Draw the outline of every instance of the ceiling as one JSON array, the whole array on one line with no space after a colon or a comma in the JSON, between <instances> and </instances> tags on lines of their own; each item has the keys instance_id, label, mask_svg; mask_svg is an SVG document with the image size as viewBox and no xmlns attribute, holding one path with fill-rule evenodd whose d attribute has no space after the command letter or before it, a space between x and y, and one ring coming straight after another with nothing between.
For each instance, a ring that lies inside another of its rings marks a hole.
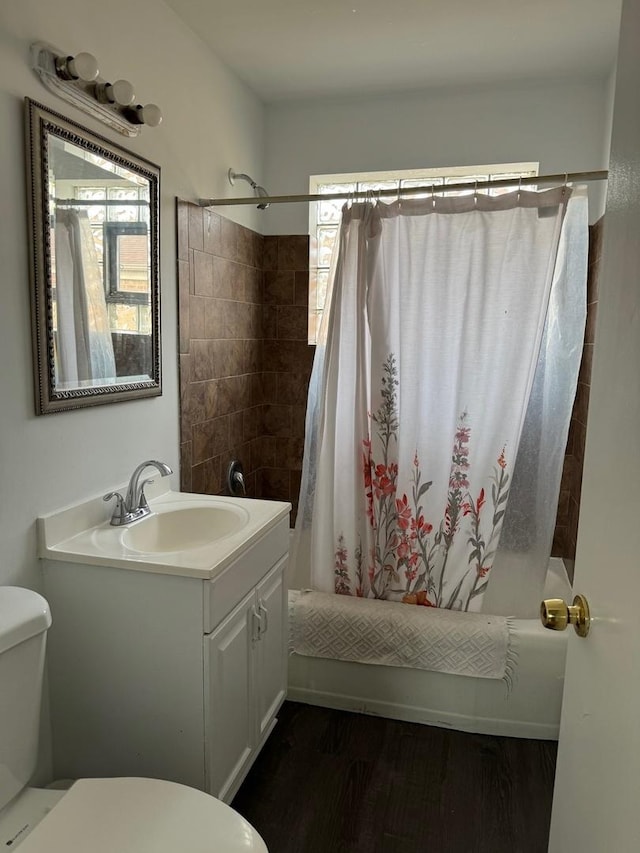
<instances>
[{"instance_id":1,"label":"ceiling","mask_svg":"<svg viewBox=\"0 0 640 853\"><path fill-rule=\"evenodd\" d=\"M428 88L559 77L606 75L613 66L617 49L621 0L166 0L173 9L256 94L267 102L284 99L386 93Z\"/></svg>"}]
</instances>

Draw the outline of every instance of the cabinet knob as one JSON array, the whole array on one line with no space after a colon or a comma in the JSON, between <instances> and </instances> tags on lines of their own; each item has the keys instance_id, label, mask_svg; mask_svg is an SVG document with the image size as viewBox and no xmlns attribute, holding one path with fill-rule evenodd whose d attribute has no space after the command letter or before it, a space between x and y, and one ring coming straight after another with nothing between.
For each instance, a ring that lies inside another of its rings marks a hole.
<instances>
[{"instance_id":1,"label":"cabinet knob","mask_svg":"<svg viewBox=\"0 0 640 853\"><path fill-rule=\"evenodd\" d=\"M263 599L260 599L258 605L258 609L260 621L260 633L266 633L268 629L268 611L264 603ZM264 615L264 629L262 626L262 619Z\"/></svg>"},{"instance_id":2,"label":"cabinet knob","mask_svg":"<svg viewBox=\"0 0 640 853\"><path fill-rule=\"evenodd\" d=\"M254 604L251 609L252 619L252 641L256 642L260 640L261 630L261 619L257 609Z\"/></svg>"}]
</instances>

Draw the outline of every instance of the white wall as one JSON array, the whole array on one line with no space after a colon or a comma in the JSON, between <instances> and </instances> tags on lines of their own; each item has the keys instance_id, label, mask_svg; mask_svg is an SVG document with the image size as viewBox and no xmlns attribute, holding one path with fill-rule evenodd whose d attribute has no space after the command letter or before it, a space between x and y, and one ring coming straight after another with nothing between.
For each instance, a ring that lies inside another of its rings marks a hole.
<instances>
[{"instance_id":1,"label":"white wall","mask_svg":"<svg viewBox=\"0 0 640 853\"><path fill-rule=\"evenodd\" d=\"M275 103L267 107L265 187L274 194L307 193L310 174L436 167L522 161L540 161L543 174L607 168L611 88L608 80L595 79L582 81L546 81L535 84L447 89L378 97ZM307 233L308 219L306 204L273 206L265 214L264 234ZM603 212L602 198L595 192L592 222Z\"/></svg>"},{"instance_id":2,"label":"white wall","mask_svg":"<svg viewBox=\"0 0 640 853\"><path fill-rule=\"evenodd\" d=\"M38 515L97 494L127 480L135 465L146 458L161 458L178 471L178 397L176 319L175 197L192 198L225 193L227 168L232 165L259 176L262 170L264 117L262 103L215 58L204 44L160 0L114 0L102 5L79 0L21 0L0 6L0 365L0 584L14 583L39 588L34 521ZM161 165L161 261L164 394L157 398L39 417L34 416L25 189L23 96L33 98ZM142 102L156 101L164 112L164 122L158 129L147 128L132 142L50 95L29 67L29 45L43 39L72 54L83 49L96 54L104 77L131 79ZM257 227L257 211L237 208L228 214L247 225Z\"/></svg>"}]
</instances>

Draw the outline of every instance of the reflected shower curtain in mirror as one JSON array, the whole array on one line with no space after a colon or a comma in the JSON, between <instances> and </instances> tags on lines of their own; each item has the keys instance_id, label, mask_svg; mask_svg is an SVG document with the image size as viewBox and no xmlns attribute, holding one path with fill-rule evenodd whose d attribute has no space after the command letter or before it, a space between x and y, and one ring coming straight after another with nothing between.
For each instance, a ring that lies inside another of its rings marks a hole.
<instances>
[{"instance_id":1,"label":"reflected shower curtain in mirror","mask_svg":"<svg viewBox=\"0 0 640 853\"><path fill-rule=\"evenodd\" d=\"M528 596L542 591L551 544L563 458L580 360L586 312L587 202L585 191L562 187L544 192L520 192L494 197L481 195L345 207L330 289L330 308L321 331L310 388L304 466L294 556L298 574L293 582L327 592L396 600L460 610L480 610L505 548L516 565L497 611L516 614L524 585ZM310 553L309 576L304 577L305 547Z\"/></svg>"},{"instance_id":2,"label":"reflected shower curtain in mirror","mask_svg":"<svg viewBox=\"0 0 640 853\"><path fill-rule=\"evenodd\" d=\"M56 388L82 387L83 383L96 380L115 381L116 371L114 353L103 284L87 212L61 209L56 211L55 230L56 314L57 326L56 349Z\"/></svg>"}]
</instances>

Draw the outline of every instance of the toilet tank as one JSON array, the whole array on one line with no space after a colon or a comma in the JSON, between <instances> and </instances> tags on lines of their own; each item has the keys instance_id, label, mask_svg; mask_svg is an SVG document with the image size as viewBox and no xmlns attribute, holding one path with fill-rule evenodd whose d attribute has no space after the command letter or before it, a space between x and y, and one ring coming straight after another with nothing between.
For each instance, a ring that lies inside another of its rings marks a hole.
<instances>
[{"instance_id":1,"label":"toilet tank","mask_svg":"<svg viewBox=\"0 0 640 853\"><path fill-rule=\"evenodd\" d=\"M51 623L50 610L45 599L33 591L16 587L0 587L0 810L29 782L36 766L40 715L40 706L45 654L46 632Z\"/></svg>"}]
</instances>

